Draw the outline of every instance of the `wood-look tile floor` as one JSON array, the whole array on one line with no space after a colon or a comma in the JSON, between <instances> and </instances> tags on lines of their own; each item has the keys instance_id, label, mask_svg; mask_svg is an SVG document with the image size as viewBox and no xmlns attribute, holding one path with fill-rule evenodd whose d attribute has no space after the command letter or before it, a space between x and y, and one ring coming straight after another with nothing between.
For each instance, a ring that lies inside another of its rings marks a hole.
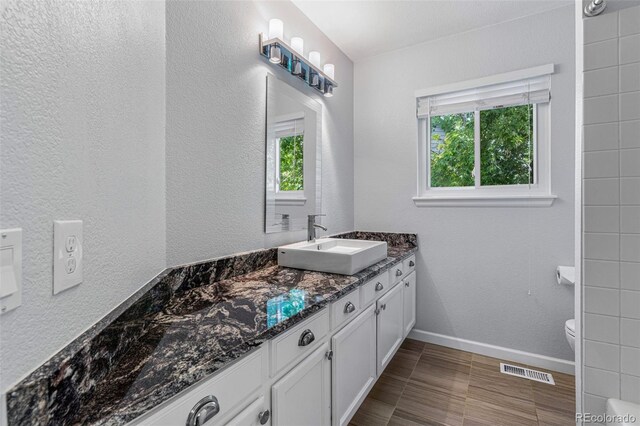
<instances>
[{"instance_id":1,"label":"wood-look tile floor","mask_svg":"<svg viewBox=\"0 0 640 426\"><path fill-rule=\"evenodd\" d=\"M575 385L573 376L552 372L556 385L550 385L500 373L499 366L501 360L444 347L406 339L351 421L352 426L398 425L443 425L454 426L487 425L498 426L543 425L568 426L575 425ZM530 367L537 370L546 371L536 367Z\"/></svg>"}]
</instances>

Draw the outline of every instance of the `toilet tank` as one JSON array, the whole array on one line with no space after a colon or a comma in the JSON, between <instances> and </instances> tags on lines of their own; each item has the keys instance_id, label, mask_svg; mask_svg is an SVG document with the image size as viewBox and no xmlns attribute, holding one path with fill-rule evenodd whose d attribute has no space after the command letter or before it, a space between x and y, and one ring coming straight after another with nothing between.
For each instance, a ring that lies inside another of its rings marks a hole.
<instances>
[{"instance_id":1,"label":"toilet tank","mask_svg":"<svg viewBox=\"0 0 640 426\"><path fill-rule=\"evenodd\" d=\"M608 399L606 406L606 426L638 426L640 423L640 405L629 402L616 399Z\"/></svg>"}]
</instances>

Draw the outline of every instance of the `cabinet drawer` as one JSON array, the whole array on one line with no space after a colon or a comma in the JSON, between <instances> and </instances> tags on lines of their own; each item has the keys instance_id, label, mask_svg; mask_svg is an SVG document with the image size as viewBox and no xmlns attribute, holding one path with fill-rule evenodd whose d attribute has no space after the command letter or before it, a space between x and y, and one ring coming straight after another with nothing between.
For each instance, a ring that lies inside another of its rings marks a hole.
<instances>
[{"instance_id":1,"label":"cabinet drawer","mask_svg":"<svg viewBox=\"0 0 640 426\"><path fill-rule=\"evenodd\" d=\"M416 260L415 255L413 255L403 261L403 268L405 276L409 274L413 271L415 270L415 266Z\"/></svg>"},{"instance_id":2,"label":"cabinet drawer","mask_svg":"<svg viewBox=\"0 0 640 426\"><path fill-rule=\"evenodd\" d=\"M341 326L346 320L354 318L359 314L361 308L359 289L355 290L342 297L331 305L332 330L335 330Z\"/></svg>"},{"instance_id":3,"label":"cabinet drawer","mask_svg":"<svg viewBox=\"0 0 640 426\"><path fill-rule=\"evenodd\" d=\"M370 303L374 301L379 297L386 293L391 287L389 284L389 272L385 272L375 277L361 287L361 307L366 308Z\"/></svg>"},{"instance_id":4,"label":"cabinet drawer","mask_svg":"<svg viewBox=\"0 0 640 426\"><path fill-rule=\"evenodd\" d=\"M205 424L217 424L237 412L249 398L260 390L263 382L263 365L266 365L266 348L262 348L256 353L251 355L210 378L194 386L159 408L140 419L131 423L137 425L161 426L182 425L186 423L189 413L196 404L206 396L215 396L221 410Z\"/></svg>"},{"instance_id":5,"label":"cabinet drawer","mask_svg":"<svg viewBox=\"0 0 640 426\"><path fill-rule=\"evenodd\" d=\"M250 426L269 425L271 414L264 396L261 396L257 399L227 423L227 426ZM264 421L264 424L260 421Z\"/></svg>"},{"instance_id":6,"label":"cabinet drawer","mask_svg":"<svg viewBox=\"0 0 640 426\"><path fill-rule=\"evenodd\" d=\"M403 279L407 274L405 270L404 266L402 262L399 262L399 263L391 267L389 271L389 279L390 284L394 284Z\"/></svg>"},{"instance_id":7,"label":"cabinet drawer","mask_svg":"<svg viewBox=\"0 0 640 426\"><path fill-rule=\"evenodd\" d=\"M330 328L329 319L329 309L323 309L323 310L285 334L271 341L271 377L275 376L286 368L294 365L294 361L298 360L304 355L310 352L328 333ZM305 336L313 336L306 345L301 340Z\"/></svg>"}]
</instances>

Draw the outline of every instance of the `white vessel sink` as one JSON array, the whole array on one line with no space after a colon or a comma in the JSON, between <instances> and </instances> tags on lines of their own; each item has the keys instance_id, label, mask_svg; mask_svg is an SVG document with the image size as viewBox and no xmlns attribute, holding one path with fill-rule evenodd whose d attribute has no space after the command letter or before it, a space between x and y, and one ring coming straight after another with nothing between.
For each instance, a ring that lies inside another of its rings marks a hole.
<instances>
[{"instance_id":1,"label":"white vessel sink","mask_svg":"<svg viewBox=\"0 0 640 426\"><path fill-rule=\"evenodd\" d=\"M278 247L278 265L287 267L339 274L352 275L386 258L387 254L387 242L332 238L324 238L309 242L302 242Z\"/></svg>"}]
</instances>

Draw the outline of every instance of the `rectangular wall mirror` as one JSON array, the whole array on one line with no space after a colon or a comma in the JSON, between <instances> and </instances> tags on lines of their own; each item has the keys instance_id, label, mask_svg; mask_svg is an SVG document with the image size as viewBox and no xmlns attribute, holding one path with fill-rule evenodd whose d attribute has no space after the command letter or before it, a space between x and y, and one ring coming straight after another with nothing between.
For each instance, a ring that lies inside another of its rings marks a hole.
<instances>
[{"instance_id":1,"label":"rectangular wall mirror","mask_svg":"<svg viewBox=\"0 0 640 426\"><path fill-rule=\"evenodd\" d=\"M272 75L267 75L266 150L265 233L271 233L301 230L306 229L307 215L321 213L321 151L322 105L318 102Z\"/></svg>"}]
</instances>

